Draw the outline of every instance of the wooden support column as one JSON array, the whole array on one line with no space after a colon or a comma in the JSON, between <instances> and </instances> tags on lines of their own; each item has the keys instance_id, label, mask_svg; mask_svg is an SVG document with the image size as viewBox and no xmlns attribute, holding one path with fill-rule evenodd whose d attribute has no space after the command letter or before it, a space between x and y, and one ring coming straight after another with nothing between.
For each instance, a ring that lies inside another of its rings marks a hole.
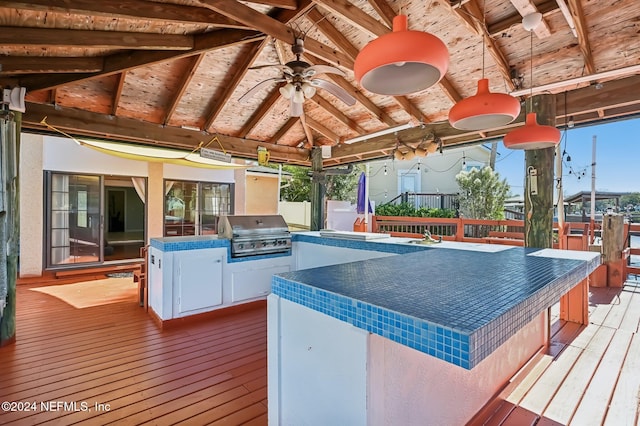
<instances>
[{"instance_id":1,"label":"wooden support column","mask_svg":"<svg viewBox=\"0 0 640 426\"><path fill-rule=\"evenodd\" d=\"M311 151L311 167L312 171L311 188L311 211L310 230L314 231L318 231L324 228L325 202L325 176L323 172L322 161L322 152L320 147L313 147Z\"/></svg>"},{"instance_id":2,"label":"wooden support column","mask_svg":"<svg viewBox=\"0 0 640 426\"><path fill-rule=\"evenodd\" d=\"M525 247L548 248L553 247L553 208L555 147L542 149L528 150L525 154L525 189L524 193L525 205ZM555 126L555 96L546 94L533 96L527 100L528 104L527 110L537 113L537 124Z\"/></svg>"},{"instance_id":3,"label":"wooden support column","mask_svg":"<svg viewBox=\"0 0 640 426\"><path fill-rule=\"evenodd\" d=\"M2 155L0 159L0 178L1 182L0 193L0 347L13 343L15 339L16 297L16 285L18 266L19 227L19 197L18 174L20 135L22 114L18 112L8 112L2 111L0 115L0 140Z\"/></svg>"}]
</instances>

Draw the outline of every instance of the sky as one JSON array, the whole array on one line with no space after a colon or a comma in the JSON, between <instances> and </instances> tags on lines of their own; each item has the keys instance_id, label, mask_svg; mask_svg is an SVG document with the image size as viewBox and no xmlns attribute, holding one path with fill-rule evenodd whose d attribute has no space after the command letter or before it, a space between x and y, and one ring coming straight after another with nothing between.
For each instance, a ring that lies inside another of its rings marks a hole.
<instances>
[{"instance_id":1,"label":"sky","mask_svg":"<svg viewBox=\"0 0 640 426\"><path fill-rule=\"evenodd\" d=\"M584 191L591 191L592 173L592 139L596 135L596 156L595 160L596 190L614 192L640 192L640 125L640 118L626 120L584 127L562 130L561 148L565 153L563 165L563 180L564 194L568 196ZM508 150L499 142L495 170L509 183L513 195L522 195L523 191L525 167L524 150ZM571 161L566 161L568 155Z\"/></svg>"}]
</instances>

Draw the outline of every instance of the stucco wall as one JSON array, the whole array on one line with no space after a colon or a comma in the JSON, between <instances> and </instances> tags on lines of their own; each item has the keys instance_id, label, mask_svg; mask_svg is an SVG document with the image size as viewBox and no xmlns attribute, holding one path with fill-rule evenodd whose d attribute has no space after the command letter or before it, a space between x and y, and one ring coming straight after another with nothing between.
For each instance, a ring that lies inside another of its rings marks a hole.
<instances>
[{"instance_id":1,"label":"stucco wall","mask_svg":"<svg viewBox=\"0 0 640 426\"><path fill-rule=\"evenodd\" d=\"M252 215L265 215L278 213L278 180L277 176L267 176L251 173L247 173L246 178L245 197L245 214Z\"/></svg>"},{"instance_id":2,"label":"stucco wall","mask_svg":"<svg viewBox=\"0 0 640 426\"><path fill-rule=\"evenodd\" d=\"M19 200L20 206L20 268L19 273L21 277L40 276L43 268L43 229L44 223L43 214L44 208L43 185L43 136L23 133L21 137L19 176L20 194Z\"/></svg>"},{"instance_id":3,"label":"stucco wall","mask_svg":"<svg viewBox=\"0 0 640 426\"><path fill-rule=\"evenodd\" d=\"M462 425L467 423L490 399L546 341L546 312L543 312L470 371L466 370L434 357L427 356L417 351L374 334L370 334L368 363L370 396L368 408L371 426L395 424L402 425Z\"/></svg>"}]
</instances>

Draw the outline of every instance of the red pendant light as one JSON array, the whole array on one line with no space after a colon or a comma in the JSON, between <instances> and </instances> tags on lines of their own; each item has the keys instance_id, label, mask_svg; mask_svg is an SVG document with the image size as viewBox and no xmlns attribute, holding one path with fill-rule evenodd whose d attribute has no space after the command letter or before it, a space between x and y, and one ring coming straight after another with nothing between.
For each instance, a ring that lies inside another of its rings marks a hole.
<instances>
[{"instance_id":1,"label":"red pendant light","mask_svg":"<svg viewBox=\"0 0 640 426\"><path fill-rule=\"evenodd\" d=\"M503 126L510 123L518 117L521 109L520 102L515 98L507 94L490 92L488 79L484 78L478 81L478 88L476 94L460 101L454 105L449 112L449 122L454 128L462 130L481 130Z\"/></svg>"},{"instance_id":2,"label":"red pendant light","mask_svg":"<svg viewBox=\"0 0 640 426\"><path fill-rule=\"evenodd\" d=\"M393 20L393 32L385 34L367 44L360 52L356 58L354 66L354 72L357 82L364 88L372 93L398 96L418 92L424 90L440 81L448 69L449 59L448 51L444 43L438 38L431 34L424 32L408 30L406 15L398 15Z\"/></svg>"},{"instance_id":3,"label":"red pendant light","mask_svg":"<svg viewBox=\"0 0 640 426\"><path fill-rule=\"evenodd\" d=\"M525 126L514 130L505 135L503 142L506 148L528 150L549 148L554 147L560 142L561 134L559 130L553 126L541 125L537 123L537 114L532 112L526 115Z\"/></svg>"}]
</instances>

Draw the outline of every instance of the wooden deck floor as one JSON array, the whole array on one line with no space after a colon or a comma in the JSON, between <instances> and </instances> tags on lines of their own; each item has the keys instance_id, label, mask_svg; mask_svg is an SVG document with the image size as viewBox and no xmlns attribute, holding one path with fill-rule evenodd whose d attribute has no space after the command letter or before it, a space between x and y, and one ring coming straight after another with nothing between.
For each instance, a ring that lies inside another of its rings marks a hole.
<instances>
[{"instance_id":1,"label":"wooden deck floor","mask_svg":"<svg viewBox=\"0 0 640 426\"><path fill-rule=\"evenodd\" d=\"M204 322L160 331L144 310L138 306L135 291L129 301L111 297L110 303L78 309L52 295L33 290L39 285L18 285L17 343L0 349L0 401L14 401L17 412L0 411L0 424L22 425L29 424L158 424L244 424L261 425L267 423L266 322L266 307Z\"/></svg>"},{"instance_id":2,"label":"wooden deck floor","mask_svg":"<svg viewBox=\"0 0 640 426\"><path fill-rule=\"evenodd\" d=\"M262 308L196 324L160 331L138 305L133 294L130 301L114 296L101 305L84 303L85 308L77 308L50 294L33 290L39 286L32 284L18 286L17 344L0 349L0 401L28 402L30 411L0 412L0 424L157 424L257 424L267 424L266 329L266 310ZM555 321L550 351L533 360L475 420L473 424L502 425L637 425L639 421L640 361L640 283L629 280L623 289L591 289L590 324L585 327Z\"/></svg>"},{"instance_id":3,"label":"wooden deck floor","mask_svg":"<svg viewBox=\"0 0 640 426\"><path fill-rule=\"evenodd\" d=\"M589 325L581 327L571 323L555 322L552 329L552 342L549 353L536 357L471 424L476 425L567 425L586 426L590 425L633 426L639 424L640 398L640 338L638 334L640 322L640 282L628 280L623 289L605 288L592 288L590 294L590 312Z\"/></svg>"}]
</instances>

